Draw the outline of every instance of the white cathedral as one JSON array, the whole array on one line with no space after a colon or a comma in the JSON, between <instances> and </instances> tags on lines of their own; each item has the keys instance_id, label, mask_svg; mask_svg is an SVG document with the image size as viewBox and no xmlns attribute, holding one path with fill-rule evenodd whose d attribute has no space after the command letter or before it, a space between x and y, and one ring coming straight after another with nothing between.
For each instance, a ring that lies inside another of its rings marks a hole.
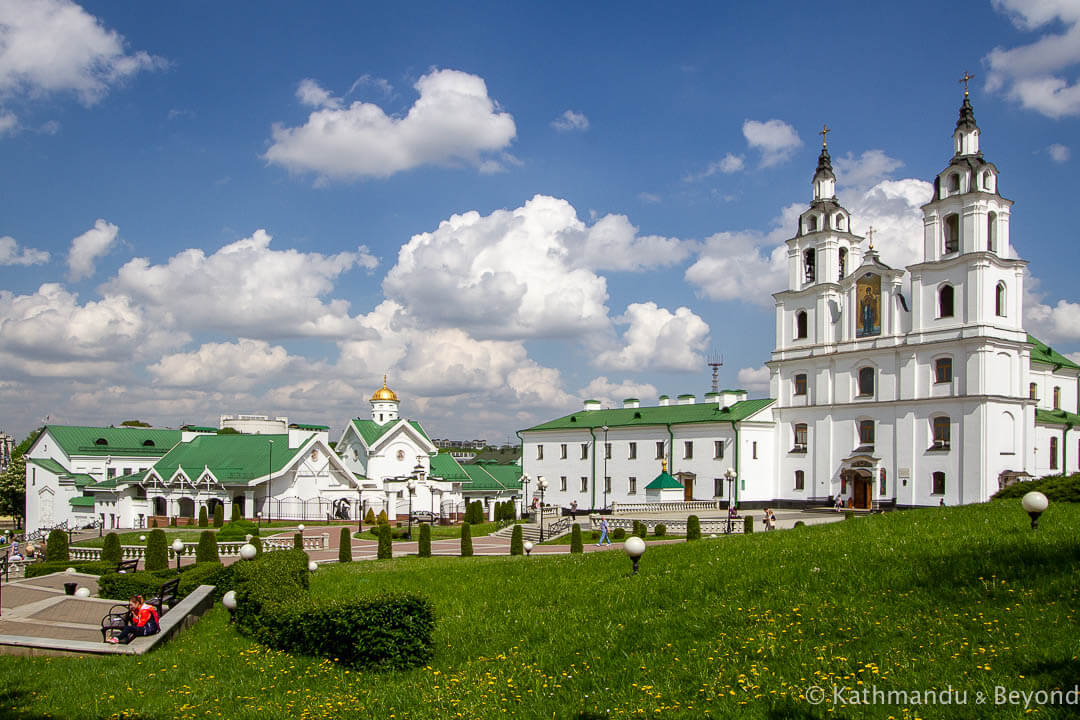
<instances>
[{"instance_id":1,"label":"white cathedral","mask_svg":"<svg viewBox=\"0 0 1080 720\"><path fill-rule=\"evenodd\" d=\"M923 260L902 270L884 265L870 241L853 233L850 214L838 201L827 143L823 144L813 182L813 201L801 215L795 236L787 240L788 288L776 294L776 346L769 362L771 399L747 400L744 391L710 392L701 403L692 394L648 408L629 398L620 409L602 409L597 401L586 401L584 410L522 431L524 474L546 480L546 502L584 508L667 500L733 500L741 505L796 505L841 502L854 508L903 507L982 502L1003 486L1033 476L1074 471L1080 466L1080 446L1069 456L1070 429L1080 426L1077 404L1080 367L1026 333L1022 323L1024 261L1011 250L1009 227L1011 202L998 192L998 169L984 158L972 106L966 90L953 136L954 155L935 179L933 197L924 207ZM908 273L910 296L903 284Z\"/></svg>"}]
</instances>

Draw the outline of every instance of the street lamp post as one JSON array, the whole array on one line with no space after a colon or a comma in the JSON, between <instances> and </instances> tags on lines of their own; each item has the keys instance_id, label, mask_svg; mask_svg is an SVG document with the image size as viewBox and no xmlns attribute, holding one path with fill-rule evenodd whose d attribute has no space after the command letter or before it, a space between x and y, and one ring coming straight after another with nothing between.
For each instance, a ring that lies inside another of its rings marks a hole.
<instances>
[{"instance_id":1,"label":"street lamp post","mask_svg":"<svg viewBox=\"0 0 1080 720\"><path fill-rule=\"evenodd\" d=\"M268 524L270 523L272 514L270 509L271 495L272 460L273 439L268 439L269 448L268 471L266 501L266 513Z\"/></svg>"},{"instance_id":2,"label":"street lamp post","mask_svg":"<svg viewBox=\"0 0 1080 720\"><path fill-rule=\"evenodd\" d=\"M737 474L733 468L728 468L725 473L725 479L727 480L729 488L728 501L729 510L728 515L728 534L732 533L732 517L731 508L735 508L734 491L735 483Z\"/></svg>"},{"instance_id":3,"label":"street lamp post","mask_svg":"<svg viewBox=\"0 0 1080 720\"><path fill-rule=\"evenodd\" d=\"M523 510L522 514L524 516L526 508L532 509L531 508L528 491L528 487L530 482L530 478L527 474L523 474L521 479L524 491L522 506Z\"/></svg>"},{"instance_id":4,"label":"street lamp post","mask_svg":"<svg viewBox=\"0 0 1080 720\"><path fill-rule=\"evenodd\" d=\"M176 557L177 569L178 573L180 569L181 558L181 554L184 548L184 544L182 540L176 537L172 544L172 548Z\"/></svg>"},{"instance_id":5,"label":"street lamp post","mask_svg":"<svg viewBox=\"0 0 1080 720\"><path fill-rule=\"evenodd\" d=\"M417 484L415 479L411 478L406 482L409 494L409 512L408 523L407 538L411 541L411 527L413 516L413 496Z\"/></svg>"},{"instance_id":6,"label":"street lamp post","mask_svg":"<svg viewBox=\"0 0 1080 720\"><path fill-rule=\"evenodd\" d=\"M541 495L540 510L540 531L539 540L542 544L544 540L544 493L548 484L546 480L543 476L538 476L537 485Z\"/></svg>"},{"instance_id":7,"label":"street lamp post","mask_svg":"<svg viewBox=\"0 0 1080 720\"><path fill-rule=\"evenodd\" d=\"M604 435L604 509L606 509L608 505L608 500L607 500L609 480L607 473L608 450L608 435L609 427L605 424L602 428Z\"/></svg>"}]
</instances>

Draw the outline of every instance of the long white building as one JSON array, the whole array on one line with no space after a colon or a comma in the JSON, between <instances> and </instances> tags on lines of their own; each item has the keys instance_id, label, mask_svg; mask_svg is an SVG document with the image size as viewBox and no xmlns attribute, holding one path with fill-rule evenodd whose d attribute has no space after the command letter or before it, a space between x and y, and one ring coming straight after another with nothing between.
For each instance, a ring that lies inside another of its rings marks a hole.
<instances>
[{"instance_id":1,"label":"long white building","mask_svg":"<svg viewBox=\"0 0 1080 720\"><path fill-rule=\"evenodd\" d=\"M659 499L661 461L668 463L687 500L731 499L752 505L833 503L838 496L850 508L980 503L1006 484L1028 477L1078 469L1080 434L1068 435L1080 422L1077 412L1079 367L1026 333L1022 325L1024 261L1016 256L1010 241L1011 201L999 194L998 168L983 157L973 109L966 91L953 135L953 156L934 180L934 195L924 208L923 260L902 270L883 264L870 238L853 234L851 216L835 195L836 180L824 142L812 183L812 200L787 244L788 288L776 294L776 345L769 362L771 399L750 401L730 390L699 403L689 395L648 408L628 399L622 409L606 410L587 400L582 411L522 431L524 473L547 481L546 502L592 508Z\"/></svg>"}]
</instances>

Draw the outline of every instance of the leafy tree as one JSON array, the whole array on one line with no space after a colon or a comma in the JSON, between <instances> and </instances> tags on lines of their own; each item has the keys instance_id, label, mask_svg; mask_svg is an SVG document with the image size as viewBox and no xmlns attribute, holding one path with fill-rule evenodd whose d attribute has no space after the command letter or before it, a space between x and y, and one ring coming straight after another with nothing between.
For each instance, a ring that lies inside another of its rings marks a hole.
<instances>
[{"instance_id":1,"label":"leafy tree","mask_svg":"<svg viewBox=\"0 0 1080 720\"><path fill-rule=\"evenodd\" d=\"M209 530L201 532L196 551L196 562L220 562L220 558L217 543L216 533Z\"/></svg>"},{"instance_id":2,"label":"leafy tree","mask_svg":"<svg viewBox=\"0 0 1080 720\"><path fill-rule=\"evenodd\" d=\"M383 523L379 525L379 534L377 555L377 559L392 559L392 548L391 529L388 523Z\"/></svg>"},{"instance_id":3,"label":"leafy tree","mask_svg":"<svg viewBox=\"0 0 1080 720\"><path fill-rule=\"evenodd\" d=\"M69 561L68 536L66 532L60 529L53 529L48 535L46 547L46 560L50 562L63 561Z\"/></svg>"},{"instance_id":4,"label":"leafy tree","mask_svg":"<svg viewBox=\"0 0 1080 720\"><path fill-rule=\"evenodd\" d=\"M22 527L25 515L26 495L26 458L22 455L13 458L9 465L0 475L0 514L13 516L17 529Z\"/></svg>"},{"instance_id":5,"label":"leafy tree","mask_svg":"<svg viewBox=\"0 0 1080 720\"><path fill-rule=\"evenodd\" d=\"M101 559L103 562L118 563L122 560L122 548L118 534L111 532L105 536L101 554Z\"/></svg>"},{"instance_id":6,"label":"leafy tree","mask_svg":"<svg viewBox=\"0 0 1080 720\"><path fill-rule=\"evenodd\" d=\"M339 540L339 563L347 563L352 562L351 537L350 527L342 527L340 531Z\"/></svg>"},{"instance_id":7,"label":"leafy tree","mask_svg":"<svg viewBox=\"0 0 1080 720\"><path fill-rule=\"evenodd\" d=\"M461 530L461 557L469 557L473 556L473 547L471 535L471 525L467 522L463 522Z\"/></svg>"},{"instance_id":8,"label":"leafy tree","mask_svg":"<svg viewBox=\"0 0 1080 720\"><path fill-rule=\"evenodd\" d=\"M163 570L168 569L168 552L167 539L164 531L159 529L155 529L150 532L147 542L145 560L145 569L148 571Z\"/></svg>"},{"instance_id":9,"label":"leafy tree","mask_svg":"<svg viewBox=\"0 0 1080 720\"><path fill-rule=\"evenodd\" d=\"M515 525L513 531L511 540L510 551L510 555L522 555L524 551L523 544L523 533L521 525Z\"/></svg>"},{"instance_id":10,"label":"leafy tree","mask_svg":"<svg viewBox=\"0 0 1080 720\"><path fill-rule=\"evenodd\" d=\"M701 538L700 520L698 516L694 515L688 516L687 525L687 541L698 540Z\"/></svg>"},{"instance_id":11,"label":"leafy tree","mask_svg":"<svg viewBox=\"0 0 1080 720\"><path fill-rule=\"evenodd\" d=\"M208 527L208 518L206 506L204 505L200 507L198 525L203 528Z\"/></svg>"},{"instance_id":12,"label":"leafy tree","mask_svg":"<svg viewBox=\"0 0 1080 720\"><path fill-rule=\"evenodd\" d=\"M431 557L431 535L430 526L426 524L422 524L420 528L420 536L418 544L418 557Z\"/></svg>"},{"instance_id":13,"label":"leafy tree","mask_svg":"<svg viewBox=\"0 0 1080 720\"><path fill-rule=\"evenodd\" d=\"M119 424L123 427L132 427L149 428L153 426L145 422L138 420L126 420Z\"/></svg>"},{"instance_id":14,"label":"leafy tree","mask_svg":"<svg viewBox=\"0 0 1080 720\"><path fill-rule=\"evenodd\" d=\"M224 428L220 428L217 432L218 435L225 435L242 434L234 428L228 427Z\"/></svg>"},{"instance_id":15,"label":"leafy tree","mask_svg":"<svg viewBox=\"0 0 1080 720\"><path fill-rule=\"evenodd\" d=\"M36 441L45 428L41 427L33 431L17 445L13 451L12 456L13 458L20 457L25 454Z\"/></svg>"},{"instance_id":16,"label":"leafy tree","mask_svg":"<svg viewBox=\"0 0 1080 720\"><path fill-rule=\"evenodd\" d=\"M220 503L216 503L214 507L213 516L213 526L216 528L221 528L224 524L224 506Z\"/></svg>"},{"instance_id":17,"label":"leafy tree","mask_svg":"<svg viewBox=\"0 0 1080 720\"><path fill-rule=\"evenodd\" d=\"M577 523L572 524L571 542L571 546L570 550L571 554L576 554L583 553L583 545L580 525Z\"/></svg>"}]
</instances>

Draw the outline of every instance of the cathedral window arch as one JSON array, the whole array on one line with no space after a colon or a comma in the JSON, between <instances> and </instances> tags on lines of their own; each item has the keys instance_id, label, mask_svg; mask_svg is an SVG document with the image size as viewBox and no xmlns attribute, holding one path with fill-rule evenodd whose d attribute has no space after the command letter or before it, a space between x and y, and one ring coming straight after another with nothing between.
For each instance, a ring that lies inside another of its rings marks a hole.
<instances>
[{"instance_id":1,"label":"cathedral window arch","mask_svg":"<svg viewBox=\"0 0 1080 720\"><path fill-rule=\"evenodd\" d=\"M806 339L808 336L808 316L806 311L801 310L796 312L795 317L795 339Z\"/></svg>"},{"instance_id":2,"label":"cathedral window arch","mask_svg":"<svg viewBox=\"0 0 1080 720\"><path fill-rule=\"evenodd\" d=\"M950 318L954 316L954 289L952 285L944 284L939 288L938 295L938 318Z\"/></svg>"},{"instance_id":3,"label":"cathedral window arch","mask_svg":"<svg viewBox=\"0 0 1080 720\"><path fill-rule=\"evenodd\" d=\"M997 252L997 214L994 212L990 212L987 217L987 250L990 252Z\"/></svg>"},{"instance_id":4,"label":"cathedral window arch","mask_svg":"<svg viewBox=\"0 0 1080 720\"><path fill-rule=\"evenodd\" d=\"M943 254L948 254L958 252L959 248L959 238L960 234L959 225L959 215L955 213L944 216L943 223Z\"/></svg>"},{"instance_id":5,"label":"cathedral window arch","mask_svg":"<svg viewBox=\"0 0 1080 720\"><path fill-rule=\"evenodd\" d=\"M983 180L983 190L990 192L994 192L994 177L991 170L985 170L982 176Z\"/></svg>"},{"instance_id":6,"label":"cathedral window arch","mask_svg":"<svg viewBox=\"0 0 1080 720\"><path fill-rule=\"evenodd\" d=\"M1037 400L1037 383L1031 382L1029 385L1029 399L1033 400Z\"/></svg>"},{"instance_id":7,"label":"cathedral window arch","mask_svg":"<svg viewBox=\"0 0 1080 720\"><path fill-rule=\"evenodd\" d=\"M871 366L866 366L859 369L857 375L857 395L860 397L872 397L875 392L875 387L876 375L875 368Z\"/></svg>"},{"instance_id":8,"label":"cathedral window arch","mask_svg":"<svg viewBox=\"0 0 1080 720\"><path fill-rule=\"evenodd\" d=\"M1061 406L1061 390L1060 386L1055 386L1052 393L1053 405L1053 410L1059 410Z\"/></svg>"},{"instance_id":9,"label":"cathedral window arch","mask_svg":"<svg viewBox=\"0 0 1080 720\"><path fill-rule=\"evenodd\" d=\"M945 495L946 479L945 472L937 471L932 474L932 483L931 494L936 495Z\"/></svg>"},{"instance_id":10,"label":"cathedral window arch","mask_svg":"<svg viewBox=\"0 0 1080 720\"><path fill-rule=\"evenodd\" d=\"M802 470L796 470L795 473L794 486L794 490L800 491L805 489L805 472Z\"/></svg>"},{"instance_id":11,"label":"cathedral window arch","mask_svg":"<svg viewBox=\"0 0 1080 720\"><path fill-rule=\"evenodd\" d=\"M807 396L807 373L799 373L794 376L794 396Z\"/></svg>"},{"instance_id":12,"label":"cathedral window arch","mask_svg":"<svg viewBox=\"0 0 1080 720\"><path fill-rule=\"evenodd\" d=\"M794 444L792 452L802 453L806 453L808 443L807 439L808 435L808 428L806 423L798 423L793 426Z\"/></svg>"},{"instance_id":13,"label":"cathedral window arch","mask_svg":"<svg viewBox=\"0 0 1080 720\"><path fill-rule=\"evenodd\" d=\"M1004 282L999 282L995 289L995 314L1000 317L1004 317L1006 314L1006 302L1007 298L1006 291L1006 286Z\"/></svg>"},{"instance_id":14,"label":"cathedral window arch","mask_svg":"<svg viewBox=\"0 0 1080 720\"><path fill-rule=\"evenodd\" d=\"M858 439L859 446L871 448L875 445L876 427L875 421L871 419L863 419L858 421L857 425Z\"/></svg>"},{"instance_id":15,"label":"cathedral window arch","mask_svg":"<svg viewBox=\"0 0 1080 720\"><path fill-rule=\"evenodd\" d=\"M839 248L839 280L843 280L846 274L846 268L848 253L847 248Z\"/></svg>"}]
</instances>

